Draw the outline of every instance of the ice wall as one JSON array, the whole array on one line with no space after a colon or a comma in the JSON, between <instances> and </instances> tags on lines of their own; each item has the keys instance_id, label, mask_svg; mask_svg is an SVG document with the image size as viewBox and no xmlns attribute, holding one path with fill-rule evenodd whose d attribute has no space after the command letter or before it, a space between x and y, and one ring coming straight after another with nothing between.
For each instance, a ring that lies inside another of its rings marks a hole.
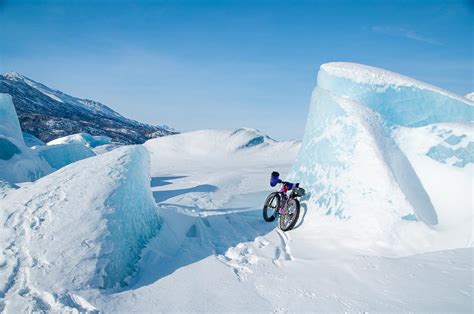
<instances>
[{"instance_id":1,"label":"ice wall","mask_svg":"<svg viewBox=\"0 0 474 314\"><path fill-rule=\"evenodd\" d=\"M327 90L339 96L349 98L380 113L388 121L396 125L417 127L433 123L448 122L469 122L474 120L474 103L465 98L422 82L385 70L358 64L338 62L339 63L330 63L322 65L318 75L317 86Z\"/></svg>"},{"instance_id":2,"label":"ice wall","mask_svg":"<svg viewBox=\"0 0 474 314\"><path fill-rule=\"evenodd\" d=\"M47 161L52 168L56 170L61 168L67 165L80 160L91 157L97 155L89 148L81 144L57 144L59 145L44 146L38 147L35 149L42 158Z\"/></svg>"},{"instance_id":3,"label":"ice wall","mask_svg":"<svg viewBox=\"0 0 474 314\"><path fill-rule=\"evenodd\" d=\"M19 122L14 105L13 104L11 96L7 94L0 93L0 133L3 137L15 140L20 144L24 143Z\"/></svg>"},{"instance_id":4,"label":"ice wall","mask_svg":"<svg viewBox=\"0 0 474 314\"><path fill-rule=\"evenodd\" d=\"M474 143L470 142L473 137L473 103L466 99L435 87L391 72L357 64L339 63L329 63L321 66L316 87L312 96L302 147L290 172L290 179L301 183L309 192L306 202L311 219L306 218L304 227L310 232L318 229L337 243L370 250L383 248L386 252L405 254L436 249L468 246L472 241L472 228L465 223L466 219L472 220L466 195L459 191L464 191L465 177L472 168ZM410 142L419 137L424 139L423 149L415 149L413 145L401 145L405 140L395 134L400 128L414 132L403 131L396 134L407 134L406 139ZM449 128L441 138L433 133L425 134L425 128L443 124ZM437 237L435 230L444 230L446 237ZM433 179L442 183L433 184Z\"/></svg>"},{"instance_id":5,"label":"ice wall","mask_svg":"<svg viewBox=\"0 0 474 314\"><path fill-rule=\"evenodd\" d=\"M6 270L18 260L36 261L36 267L31 267L31 263L21 263L19 272L28 272L28 277L21 283L25 291L46 291L57 294L57 298L66 291L72 292L92 288L109 288L126 285L128 277L134 273L142 249L146 244L160 229L161 221L150 190L149 162L148 153L142 146L127 146L93 157L82 160L63 168L20 190L10 191L7 197L0 204L0 222L11 231L0 234L3 247L10 246L10 250L6 251ZM28 303L32 296L24 296L24 302ZM5 233L9 238L2 238ZM14 303L21 305L21 300Z\"/></svg>"},{"instance_id":6,"label":"ice wall","mask_svg":"<svg viewBox=\"0 0 474 314\"><path fill-rule=\"evenodd\" d=\"M24 142L18 118L10 95L6 94L0 93L0 179L14 183L28 181L33 181L52 171L48 164L36 155Z\"/></svg>"}]
</instances>

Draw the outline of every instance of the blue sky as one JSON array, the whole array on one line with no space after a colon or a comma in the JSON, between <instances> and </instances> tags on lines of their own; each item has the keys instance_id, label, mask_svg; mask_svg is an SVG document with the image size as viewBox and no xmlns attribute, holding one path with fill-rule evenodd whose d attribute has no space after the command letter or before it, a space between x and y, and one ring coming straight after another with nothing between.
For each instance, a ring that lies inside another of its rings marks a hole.
<instances>
[{"instance_id":1,"label":"blue sky","mask_svg":"<svg viewBox=\"0 0 474 314\"><path fill-rule=\"evenodd\" d=\"M101 101L124 115L144 122L169 125L181 131L209 128L255 127L279 140L302 138L311 91L314 87L318 68L323 63L333 61L357 62L384 68L419 79L461 94L473 91L473 32L474 6L472 1L277 1L82 1L0 0L0 72L16 71L45 84L75 96Z\"/></svg>"}]
</instances>

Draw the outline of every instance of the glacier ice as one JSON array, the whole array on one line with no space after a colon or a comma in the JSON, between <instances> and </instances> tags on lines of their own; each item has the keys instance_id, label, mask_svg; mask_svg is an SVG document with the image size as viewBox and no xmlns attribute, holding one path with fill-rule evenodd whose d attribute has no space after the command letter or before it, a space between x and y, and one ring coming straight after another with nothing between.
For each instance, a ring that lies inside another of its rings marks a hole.
<instances>
[{"instance_id":1,"label":"glacier ice","mask_svg":"<svg viewBox=\"0 0 474 314\"><path fill-rule=\"evenodd\" d=\"M37 267L32 267L27 263L20 263L20 272L28 271L28 277L20 283L26 289L56 293L58 297L65 293L94 288L110 288L126 285L128 279L134 272L143 247L160 230L161 220L150 190L149 159L147 150L141 146L127 146L93 157L82 160L61 169L21 189L9 191L7 196L0 204L0 221L5 228L0 234L2 245L9 245L11 249L5 250L7 269L14 266L17 260L33 261ZM23 298L18 294L15 304L28 304L28 297Z\"/></svg>"},{"instance_id":2,"label":"glacier ice","mask_svg":"<svg viewBox=\"0 0 474 314\"><path fill-rule=\"evenodd\" d=\"M56 170L61 168L76 161L97 155L89 148L81 144L60 144L56 145L41 146L36 148L35 151L37 151L40 157L47 161L52 168Z\"/></svg>"},{"instance_id":3,"label":"glacier ice","mask_svg":"<svg viewBox=\"0 0 474 314\"><path fill-rule=\"evenodd\" d=\"M401 75L388 71L364 65L339 62L322 65L318 75L318 87L328 90L339 96L348 98L373 109L384 117L387 121L397 125L406 126L422 126L433 123L448 122L469 122L474 120L474 106L472 102L465 98Z\"/></svg>"},{"instance_id":4,"label":"glacier ice","mask_svg":"<svg viewBox=\"0 0 474 314\"><path fill-rule=\"evenodd\" d=\"M25 144L16 112L10 96L11 95L0 93L0 179L13 183L28 181L33 181L50 172L52 170L47 163L38 156Z\"/></svg>"},{"instance_id":5,"label":"glacier ice","mask_svg":"<svg viewBox=\"0 0 474 314\"><path fill-rule=\"evenodd\" d=\"M22 132L23 137L25 144L29 147L37 146L41 146L46 145L43 141L31 134L26 132Z\"/></svg>"},{"instance_id":6,"label":"glacier ice","mask_svg":"<svg viewBox=\"0 0 474 314\"><path fill-rule=\"evenodd\" d=\"M106 136L94 136L87 133L78 133L58 138L47 143L48 145L69 144L73 143L77 144L81 144L88 147L93 148L103 145L110 144L111 142L111 138Z\"/></svg>"},{"instance_id":7,"label":"glacier ice","mask_svg":"<svg viewBox=\"0 0 474 314\"><path fill-rule=\"evenodd\" d=\"M6 138L9 138L16 141L21 144L24 143L21 131L20 125L12 99L10 95L2 93L0 93L0 135Z\"/></svg>"},{"instance_id":8,"label":"glacier ice","mask_svg":"<svg viewBox=\"0 0 474 314\"><path fill-rule=\"evenodd\" d=\"M462 247L472 245L472 228L464 221L473 219L465 186L473 163L472 156L474 151L473 134L474 103L465 98L398 74L364 65L345 63L331 63L322 65L318 74L317 85L312 95L302 146L290 173L290 179L300 182L309 192L307 203L319 213L318 219L323 219L333 232L340 229L339 242L359 241L358 247L398 247L412 251L429 250L433 248ZM438 239L433 230L445 230L446 238ZM445 128L445 133L431 132L427 129L441 127ZM459 206L454 214L449 205L457 202ZM406 143L416 143L423 138L424 144L415 146ZM444 184L433 184L433 180L442 181L446 180ZM433 173L437 174L439 178L433 178ZM431 168L431 177L427 168Z\"/></svg>"}]
</instances>

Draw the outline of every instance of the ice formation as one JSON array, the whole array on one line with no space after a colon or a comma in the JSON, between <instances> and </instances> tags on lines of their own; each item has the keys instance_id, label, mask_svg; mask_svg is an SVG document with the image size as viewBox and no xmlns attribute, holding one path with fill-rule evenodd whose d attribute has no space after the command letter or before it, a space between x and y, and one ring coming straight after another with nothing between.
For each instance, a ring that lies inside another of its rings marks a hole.
<instances>
[{"instance_id":1,"label":"ice formation","mask_svg":"<svg viewBox=\"0 0 474 314\"><path fill-rule=\"evenodd\" d=\"M72 143L79 144L92 148L103 145L110 144L111 142L111 138L106 136L93 136L89 134L85 133L77 133L79 134L74 134L59 138L58 138L47 143L47 145L70 144Z\"/></svg>"},{"instance_id":2,"label":"ice formation","mask_svg":"<svg viewBox=\"0 0 474 314\"><path fill-rule=\"evenodd\" d=\"M25 132L22 132L24 143L29 147L37 146L41 146L46 145L45 143L33 135L29 133Z\"/></svg>"},{"instance_id":3,"label":"ice formation","mask_svg":"<svg viewBox=\"0 0 474 314\"><path fill-rule=\"evenodd\" d=\"M12 183L35 180L51 171L51 169L46 162L39 157L25 144L16 112L10 95L0 93L0 179L8 181Z\"/></svg>"},{"instance_id":4,"label":"ice formation","mask_svg":"<svg viewBox=\"0 0 474 314\"><path fill-rule=\"evenodd\" d=\"M3 229L0 233L0 241L5 249L1 252L3 261L2 275L11 277L13 281L8 289L9 301L6 310L10 312L23 312L34 304L36 299L47 300L49 306L65 301L70 293L91 288L109 288L126 285L128 277L133 274L143 247L159 230L162 223L150 190L149 161L147 150L140 146L128 146L100 155L80 161L57 171L21 189L10 191L7 196L0 204L0 219Z\"/></svg>"},{"instance_id":5,"label":"ice formation","mask_svg":"<svg viewBox=\"0 0 474 314\"><path fill-rule=\"evenodd\" d=\"M74 162L97 155L90 149L86 146L79 144L71 143L73 144L65 144L51 145L38 147L34 150L38 152L40 157L47 161L52 168L56 170Z\"/></svg>"},{"instance_id":6,"label":"ice formation","mask_svg":"<svg viewBox=\"0 0 474 314\"><path fill-rule=\"evenodd\" d=\"M384 247L392 250L398 248L419 251L441 248L464 247L472 245L472 226L466 223L466 219L472 222L471 203L468 190L471 185L468 180L472 169L474 147L473 124L474 104L465 98L398 74L368 66L348 63L329 63L321 66L316 87L312 96L302 147L292 168L290 177L301 182L310 192L308 204L317 209L319 215L333 231L340 227L339 242L359 241L368 247ZM446 237L437 239L434 230L446 231ZM409 143L418 141L421 137L424 141L423 145L415 147ZM459 205L454 212L452 206L455 202Z\"/></svg>"}]
</instances>

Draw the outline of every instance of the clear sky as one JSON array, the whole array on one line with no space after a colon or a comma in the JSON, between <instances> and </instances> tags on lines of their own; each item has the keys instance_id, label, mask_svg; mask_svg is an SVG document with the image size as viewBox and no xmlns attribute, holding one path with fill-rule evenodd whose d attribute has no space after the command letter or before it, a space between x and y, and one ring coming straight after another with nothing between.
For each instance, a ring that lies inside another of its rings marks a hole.
<instances>
[{"instance_id":1,"label":"clear sky","mask_svg":"<svg viewBox=\"0 0 474 314\"><path fill-rule=\"evenodd\" d=\"M181 131L210 128L254 127L279 140L302 138L311 91L314 87L318 68L323 63L333 61L357 62L380 67L410 76L461 94L473 91L473 35L474 1L303 1L119 1L83 1L0 0L0 72L15 71L47 85L73 95L100 101L128 117L154 124L167 124Z\"/></svg>"}]
</instances>

